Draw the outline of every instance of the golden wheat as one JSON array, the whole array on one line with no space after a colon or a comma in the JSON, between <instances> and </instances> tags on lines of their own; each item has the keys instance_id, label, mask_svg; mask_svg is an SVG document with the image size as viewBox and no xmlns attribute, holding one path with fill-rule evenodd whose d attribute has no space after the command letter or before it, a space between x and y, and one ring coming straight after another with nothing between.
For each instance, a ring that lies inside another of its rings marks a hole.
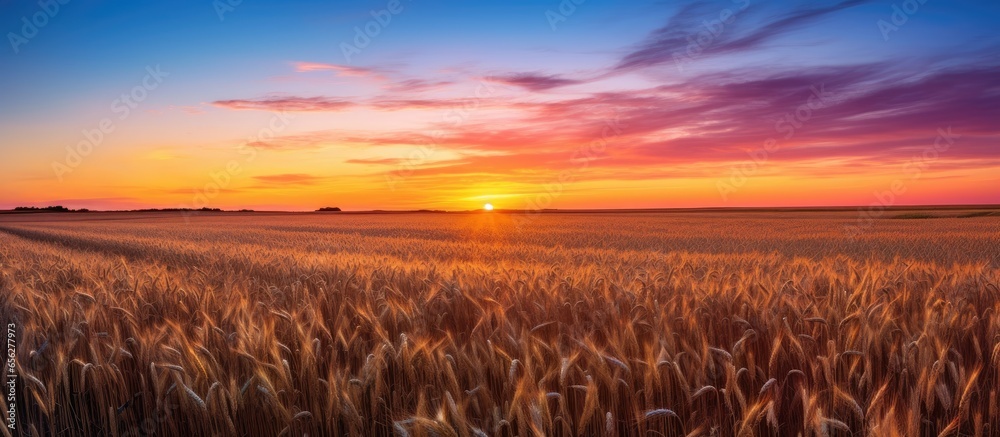
<instances>
[{"instance_id":1,"label":"golden wheat","mask_svg":"<svg viewBox=\"0 0 1000 437\"><path fill-rule=\"evenodd\" d=\"M90 214L35 223L0 217L0 320L17 324L18 431L25 435L393 435L406 436L563 435L999 435L1000 411L1000 222L994 218L886 220L850 241L840 230L855 217L848 213L543 214L527 223L505 214L311 215L209 215L185 220L168 215Z\"/></svg>"}]
</instances>

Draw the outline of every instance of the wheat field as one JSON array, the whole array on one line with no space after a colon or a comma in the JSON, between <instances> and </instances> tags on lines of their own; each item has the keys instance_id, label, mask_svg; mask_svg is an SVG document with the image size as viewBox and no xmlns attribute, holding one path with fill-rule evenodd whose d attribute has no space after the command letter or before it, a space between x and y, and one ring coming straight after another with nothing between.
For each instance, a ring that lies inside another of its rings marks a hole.
<instances>
[{"instance_id":1,"label":"wheat field","mask_svg":"<svg viewBox=\"0 0 1000 437\"><path fill-rule=\"evenodd\" d=\"M883 219L849 239L843 229L857 218L857 212L541 214L527 218L513 214L204 214L186 219L177 214L44 214L0 216L0 322L16 324L17 435L60 436L216 435L223 436L765 436L988 436L1000 434L1000 217Z\"/></svg>"}]
</instances>

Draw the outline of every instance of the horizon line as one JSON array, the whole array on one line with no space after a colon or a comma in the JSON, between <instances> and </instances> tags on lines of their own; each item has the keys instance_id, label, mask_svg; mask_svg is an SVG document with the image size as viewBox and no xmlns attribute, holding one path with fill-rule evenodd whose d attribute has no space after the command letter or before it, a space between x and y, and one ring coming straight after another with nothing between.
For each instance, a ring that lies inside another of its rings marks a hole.
<instances>
[{"instance_id":1,"label":"horizon line","mask_svg":"<svg viewBox=\"0 0 1000 437\"><path fill-rule=\"evenodd\" d=\"M935 209L948 210L973 209L1000 209L1000 203L996 204L947 204L867 205L821 205L785 206L725 206L679 207L591 208L554 208L518 209L498 208L488 212L481 208L473 209L435 209L429 208L407 209L379 209L330 211L310 210L258 210L247 208L225 209L220 208L198 209L168 208L154 208L99 210L86 208L70 209L66 211L48 211L44 208L57 207L61 205L53 205L42 207L30 207L38 210L19 211L14 209L0 209L0 213L23 214L58 213L120 213L159 212L203 213L323 213L328 214L349 213L463 213L478 212L501 213L577 213L600 212L673 212L724 211L783 211L787 212L806 211L822 212L849 211L872 209L891 210Z\"/></svg>"}]
</instances>

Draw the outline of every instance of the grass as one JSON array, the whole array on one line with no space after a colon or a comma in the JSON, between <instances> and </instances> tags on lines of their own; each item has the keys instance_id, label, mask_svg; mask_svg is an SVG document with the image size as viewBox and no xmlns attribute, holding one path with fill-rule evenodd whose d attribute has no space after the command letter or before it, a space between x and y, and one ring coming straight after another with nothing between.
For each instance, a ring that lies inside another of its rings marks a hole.
<instances>
[{"instance_id":1,"label":"grass","mask_svg":"<svg viewBox=\"0 0 1000 437\"><path fill-rule=\"evenodd\" d=\"M850 213L744 213L739 221L695 214L543 215L519 224L513 215L294 215L194 217L188 225L178 214L113 220L61 218L39 223L0 219L0 322L17 324L18 427L26 435L444 435L996 435L1000 416L1000 226L984 221L884 221L851 241L841 231L856 218Z\"/></svg>"}]
</instances>

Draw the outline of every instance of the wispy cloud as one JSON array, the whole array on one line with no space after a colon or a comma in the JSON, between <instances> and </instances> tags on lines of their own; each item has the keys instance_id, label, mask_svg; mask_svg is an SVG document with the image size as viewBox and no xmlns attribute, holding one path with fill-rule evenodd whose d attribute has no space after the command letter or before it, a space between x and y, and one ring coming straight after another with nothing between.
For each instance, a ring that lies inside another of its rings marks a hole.
<instances>
[{"instance_id":1,"label":"wispy cloud","mask_svg":"<svg viewBox=\"0 0 1000 437\"><path fill-rule=\"evenodd\" d=\"M594 170L587 177L630 178L636 175L707 177L725 171L729 163L745 161L748 151L759 147L767 137L784 138L785 132L777 130L777 122L803 105L815 91L831 93L834 104L809 116L808 126L798 130L771 162L814 169L816 160L855 162L847 166L826 166L820 171L832 174L847 173L860 164L875 162L882 166L906 160L935 136L937 127L952 126L965 134L962 147L947 156L953 166L975 166L992 159L1000 159L1000 150L995 147L1000 136L995 120L1000 119L1000 82L997 67L932 68L919 78L910 78L905 70L882 63L850 66L813 68L768 72L732 71L696 77L680 83L629 92L596 93L583 97L541 102L510 103L511 117L505 121L471 122L454 127L442 126L443 134L431 139L426 131L398 131L342 139L369 145L422 145L432 141L439 147L472 154L456 160L437 162L415 171L414 178L469 174L516 175L521 182L532 172L550 172L574 166L567 152L600 137L612 113L622 127L622 134L608 150L588 165ZM381 161L388 163L403 157L392 157Z\"/></svg>"},{"instance_id":2,"label":"wispy cloud","mask_svg":"<svg viewBox=\"0 0 1000 437\"><path fill-rule=\"evenodd\" d=\"M215 106L228 109L241 110L284 111L295 112L342 111L355 105L355 103L344 99L324 97L296 97L267 97L255 99L245 99L223 100L211 102Z\"/></svg>"},{"instance_id":3,"label":"wispy cloud","mask_svg":"<svg viewBox=\"0 0 1000 437\"><path fill-rule=\"evenodd\" d=\"M686 4L662 27L651 33L647 38L621 57L615 69L626 70L649 67L675 61L675 56L684 55L694 39L699 38L699 33L712 31L705 27L707 22L718 19L721 10L729 10L733 15L730 26L736 28L717 32L712 38L712 42L699 48L700 56L716 55L757 49L776 38L842 10L871 2L871 0L842 0L831 4L827 1L811 2L796 6L793 10L772 18L740 17L749 10L758 7L755 0L735 0L730 2L691 2Z\"/></svg>"},{"instance_id":4,"label":"wispy cloud","mask_svg":"<svg viewBox=\"0 0 1000 437\"><path fill-rule=\"evenodd\" d=\"M367 67L361 67L322 63L308 62L294 62L293 64L295 71L300 73L322 71L331 72L338 76L347 77L371 78L382 80L386 80L385 72L379 69Z\"/></svg>"},{"instance_id":5,"label":"wispy cloud","mask_svg":"<svg viewBox=\"0 0 1000 437\"><path fill-rule=\"evenodd\" d=\"M570 79L555 75L548 75L537 73L515 73L504 75L494 76L489 79L498 83L520 87L532 91L544 91L560 87L582 83L581 80Z\"/></svg>"},{"instance_id":6,"label":"wispy cloud","mask_svg":"<svg viewBox=\"0 0 1000 437\"><path fill-rule=\"evenodd\" d=\"M405 79L385 86L384 88L391 92L404 93L414 93L440 90L455 83L453 80L433 79Z\"/></svg>"},{"instance_id":7,"label":"wispy cloud","mask_svg":"<svg viewBox=\"0 0 1000 437\"><path fill-rule=\"evenodd\" d=\"M288 96L286 97L267 97L252 99L244 99L222 100L213 102L213 106L234 110L284 111L295 112L341 112L349 109L362 108L390 111L421 109L439 109L458 108L464 105L474 103L477 107L498 106L497 99L455 98L451 99L445 98L405 98L389 96L381 96L365 101L354 101L336 97L306 97Z\"/></svg>"}]
</instances>

